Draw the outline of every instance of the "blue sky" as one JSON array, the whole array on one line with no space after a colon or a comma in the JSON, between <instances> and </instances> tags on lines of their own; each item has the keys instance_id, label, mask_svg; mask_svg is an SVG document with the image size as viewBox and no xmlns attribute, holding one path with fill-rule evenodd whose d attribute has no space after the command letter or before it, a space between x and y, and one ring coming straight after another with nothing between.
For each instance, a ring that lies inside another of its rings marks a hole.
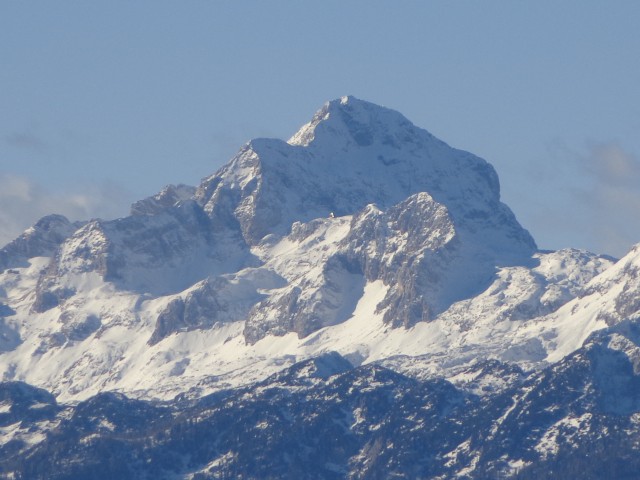
<instances>
[{"instance_id":1,"label":"blue sky","mask_svg":"<svg viewBox=\"0 0 640 480\"><path fill-rule=\"evenodd\" d=\"M255 137L289 138L326 101L348 94L396 109L446 142L481 156L493 164L501 177L503 197L542 248L578 247L620 256L640 240L640 34L640 2L550 1L523 2L491 1L322 1L112 1L108 2L0 0L0 243L7 241L42 215L56 210L75 219L94 216L111 217L125 214L130 202L154 193L167 183L195 184L226 162L245 141Z\"/></svg>"}]
</instances>

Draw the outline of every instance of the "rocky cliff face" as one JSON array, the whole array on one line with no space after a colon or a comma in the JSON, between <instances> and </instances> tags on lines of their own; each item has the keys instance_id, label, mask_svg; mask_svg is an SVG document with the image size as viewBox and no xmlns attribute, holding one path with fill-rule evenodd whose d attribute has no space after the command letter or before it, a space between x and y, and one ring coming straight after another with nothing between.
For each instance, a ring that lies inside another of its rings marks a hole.
<instances>
[{"instance_id":1,"label":"rocky cliff face","mask_svg":"<svg viewBox=\"0 0 640 480\"><path fill-rule=\"evenodd\" d=\"M237 270L252 263L251 255L239 232L225 226L214 226L198 204L192 200L186 200L151 213L135 215L112 221L95 220L87 224L64 241L60 246L46 272L39 282L34 311L43 312L59 304L72 296L87 276L94 275L114 284L119 289L158 296L178 292L209 276Z\"/></svg>"},{"instance_id":2,"label":"rocky cliff face","mask_svg":"<svg viewBox=\"0 0 640 480\"><path fill-rule=\"evenodd\" d=\"M326 266L323 279L316 289L308 277L303 288L295 282L260 305L250 316L245 332L248 342L254 342L268 334L283 334L292 330L303 337L322 327L338 323L351 312L337 307L347 304L355 293L346 288L347 283L357 289L363 278L367 281L382 280L393 288L382 306L388 324L407 327L435 317L454 302L472 296L487 287L498 265L527 264L535 248L534 242L506 206L499 201L498 177L490 165L473 155L453 149L412 124L398 113L349 97L329 103L287 143L262 139L250 143L223 169L203 182L195 196L208 213L236 218L248 243L256 245L267 235L287 235L296 222L305 223L315 217L354 215L352 230Z\"/></svg>"}]
</instances>

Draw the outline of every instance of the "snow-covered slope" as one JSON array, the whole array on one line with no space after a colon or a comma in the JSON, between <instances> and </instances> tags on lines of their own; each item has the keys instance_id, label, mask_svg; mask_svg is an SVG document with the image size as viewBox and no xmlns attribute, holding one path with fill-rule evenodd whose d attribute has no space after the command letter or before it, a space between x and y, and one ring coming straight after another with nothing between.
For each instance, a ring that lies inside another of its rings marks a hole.
<instances>
[{"instance_id":1,"label":"snow-covered slope","mask_svg":"<svg viewBox=\"0 0 640 480\"><path fill-rule=\"evenodd\" d=\"M300 360L335 350L354 364L377 362L416 377L445 376L460 385L480 385L477 374L494 360L536 369L579 348L590 332L637 314L637 250L619 263L580 250L541 252L500 198L498 177L490 164L475 156L449 147L396 112L349 96L328 103L288 141L261 139L247 143L229 163L196 187L169 186L157 195L134 204L129 218L73 225L58 216L38 224L0 251L0 367L4 380L20 380L50 390L62 400L80 400L105 390L118 390L140 397L170 398L178 394L199 395L257 381Z\"/></svg>"}]
</instances>

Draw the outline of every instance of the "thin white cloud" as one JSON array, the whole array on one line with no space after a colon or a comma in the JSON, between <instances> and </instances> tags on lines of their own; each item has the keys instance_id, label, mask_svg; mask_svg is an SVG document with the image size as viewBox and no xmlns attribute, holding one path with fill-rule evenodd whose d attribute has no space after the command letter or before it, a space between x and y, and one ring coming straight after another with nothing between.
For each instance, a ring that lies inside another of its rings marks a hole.
<instances>
[{"instance_id":1,"label":"thin white cloud","mask_svg":"<svg viewBox=\"0 0 640 480\"><path fill-rule=\"evenodd\" d=\"M562 142L556 141L548 147L549 160L533 162L510 183L503 182L510 197L507 201L515 210L523 224L528 227L541 248L557 248L576 247L620 257L627 253L632 246L640 241L640 157L616 142L589 143L579 152Z\"/></svg>"},{"instance_id":2,"label":"thin white cloud","mask_svg":"<svg viewBox=\"0 0 640 480\"><path fill-rule=\"evenodd\" d=\"M45 215L56 213L64 215L73 221L94 218L114 218L126 214L131 201L131 195L122 188L111 184L94 185L81 188L76 191L58 192L50 191L25 177L11 174L0 174L0 247L17 237L20 233Z\"/></svg>"},{"instance_id":3,"label":"thin white cloud","mask_svg":"<svg viewBox=\"0 0 640 480\"><path fill-rule=\"evenodd\" d=\"M607 143L603 144L594 144L589 147L588 153L584 158L587 168L597 180L598 184L609 185L616 188L623 187L631 188L635 191L639 185L637 180L640 180L640 158L626 151L620 146L614 143Z\"/></svg>"},{"instance_id":4,"label":"thin white cloud","mask_svg":"<svg viewBox=\"0 0 640 480\"><path fill-rule=\"evenodd\" d=\"M575 199L583 204L589 234L594 238L604 251L609 251L619 256L624 254L632 245L640 242L640 170L640 158L614 142L589 145L587 153L579 158L588 180L587 185L575 192Z\"/></svg>"}]
</instances>

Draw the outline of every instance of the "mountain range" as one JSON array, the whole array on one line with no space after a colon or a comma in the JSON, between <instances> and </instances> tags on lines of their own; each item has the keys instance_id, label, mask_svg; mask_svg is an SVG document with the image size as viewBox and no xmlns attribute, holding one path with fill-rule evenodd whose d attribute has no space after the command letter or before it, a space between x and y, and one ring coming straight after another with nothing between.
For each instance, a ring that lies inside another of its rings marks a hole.
<instances>
[{"instance_id":1,"label":"mountain range","mask_svg":"<svg viewBox=\"0 0 640 480\"><path fill-rule=\"evenodd\" d=\"M176 184L133 204L127 218L71 222L58 214L43 218L0 251L0 471L9 478L572 478L634 478L639 465L640 347L640 245L620 260L576 249L542 251L500 198L499 178L491 165L473 154L452 148L394 111L350 96L328 102L287 141L258 138L247 143L226 165L194 187Z\"/></svg>"}]
</instances>

